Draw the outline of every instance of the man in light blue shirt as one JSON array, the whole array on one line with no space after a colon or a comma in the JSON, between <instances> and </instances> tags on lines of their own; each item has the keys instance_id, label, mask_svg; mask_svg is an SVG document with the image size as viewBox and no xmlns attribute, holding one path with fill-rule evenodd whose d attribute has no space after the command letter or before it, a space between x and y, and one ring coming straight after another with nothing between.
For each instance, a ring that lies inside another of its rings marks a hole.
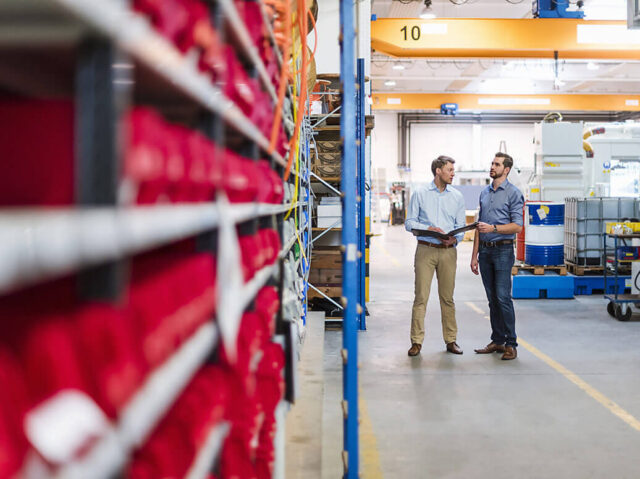
<instances>
[{"instance_id":1,"label":"man in light blue shirt","mask_svg":"<svg viewBox=\"0 0 640 479\"><path fill-rule=\"evenodd\" d=\"M502 360L514 360L517 356L517 340L515 328L515 315L511 291L511 272L514 262L514 237L523 228L523 213L524 199L520 190L508 181L507 177L513 166L513 158L505 153L498 152L495 156L490 168L490 176L493 180L480 195L480 207L478 228L474 243L470 268L475 275L479 274L479 267L489 304L492 333L490 344L474 351L479 354L502 353Z\"/></svg>"},{"instance_id":2,"label":"man in light blue shirt","mask_svg":"<svg viewBox=\"0 0 640 479\"><path fill-rule=\"evenodd\" d=\"M415 280L415 297L412 310L411 331L411 347L408 352L409 356L417 356L420 352L425 335L424 322L434 271L437 275L443 335L447 351L456 354L463 354L462 350L457 343L457 325L455 315L455 306L453 298L457 260L456 244L464 238L462 233L442 240L427 236L419 236L414 262ZM425 188L419 189L412 194L404 227L410 232L414 229L430 230L444 233L465 226L465 209L463 195L451 186L454 175L454 160L446 156L439 156L431 165L434 181Z\"/></svg>"}]
</instances>

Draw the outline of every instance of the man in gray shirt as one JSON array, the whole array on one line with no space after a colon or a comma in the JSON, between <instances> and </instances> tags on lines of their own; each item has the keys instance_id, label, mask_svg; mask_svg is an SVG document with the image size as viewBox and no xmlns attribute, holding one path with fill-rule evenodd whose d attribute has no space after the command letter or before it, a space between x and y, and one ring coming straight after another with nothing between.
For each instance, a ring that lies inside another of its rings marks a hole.
<instances>
[{"instance_id":1,"label":"man in gray shirt","mask_svg":"<svg viewBox=\"0 0 640 479\"><path fill-rule=\"evenodd\" d=\"M498 152L491 165L490 176L494 181L480 194L480 208L478 228L475 236L471 264L471 271L478 276L478 266L489 303L492 333L491 342L485 347L474 351L480 354L501 352L503 361L517 358L517 338L515 328L515 315L511 292L511 271L515 260L514 253L514 236L522 230L524 198L520 190L506 179L513 165L513 158L505 153Z\"/></svg>"}]
</instances>

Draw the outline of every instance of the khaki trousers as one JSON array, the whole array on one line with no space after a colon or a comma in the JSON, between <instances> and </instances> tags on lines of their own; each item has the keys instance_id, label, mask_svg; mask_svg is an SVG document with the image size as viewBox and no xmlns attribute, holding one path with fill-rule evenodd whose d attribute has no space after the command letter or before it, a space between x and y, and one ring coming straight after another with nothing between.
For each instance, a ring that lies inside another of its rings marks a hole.
<instances>
[{"instance_id":1,"label":"khaki trousers","mask_svg":"<svg viewBox=\"0 0 640 479\"><path fill-rule=\"evenodd\" d=\"M457 325L455 315L455 306L453 298L457 261L457 248L436 248L424 245L418 243L414 260L415 282L415 297L412 310L411 333L411 343L422 344L425 336L424 320L433 277L435 271L438 282L438 290L441 309L441 317L443 337L446 344L457 340Z\"/></svg>"}]
</instances>

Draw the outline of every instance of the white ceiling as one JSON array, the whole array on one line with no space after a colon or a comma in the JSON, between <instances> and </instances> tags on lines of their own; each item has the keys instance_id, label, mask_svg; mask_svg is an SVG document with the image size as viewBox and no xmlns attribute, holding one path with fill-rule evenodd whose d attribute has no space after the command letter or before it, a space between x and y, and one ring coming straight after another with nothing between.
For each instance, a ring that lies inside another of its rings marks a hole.
<instances>
[{"instance_id":1,"label":"white ceiling","mask_svg":"<svg viewBox=\"0 0 640 479\"><path fill-rule=\"evenodd\" d=\"M625 62L615 61L560 60L557 64L552 60L518 59L395 59L379 53L373 53L371 69L374 92L423 92L436 93L449 92L498 94L537 93L541 94L558 93L640 93L640 62L634 61ZM531 0L471 0L459 5L462 0L433 0L431 10L439 18L531 18ZM372 13L381 18L417 18L424 7L424 0L372 0ZM585 18L600 19L626 19L626 0L585 0ZM395 81L395 85L384 84Z\"/></svg>"},{"instance_id":2,"label":"white ceiling","mask_svg":"<svg viewBox=\"0 0 640 479\"><path fill-rule=\"evenodd\" d=\"M432 0L432 12L441 18L531 18L532 0ZM372 13L381 18L413 18L419 16L424 6L424 0L372 0ZM626 0L584 0L585 19L602 20L621 20L626 19Z\"/></svg>"}]
</instances>

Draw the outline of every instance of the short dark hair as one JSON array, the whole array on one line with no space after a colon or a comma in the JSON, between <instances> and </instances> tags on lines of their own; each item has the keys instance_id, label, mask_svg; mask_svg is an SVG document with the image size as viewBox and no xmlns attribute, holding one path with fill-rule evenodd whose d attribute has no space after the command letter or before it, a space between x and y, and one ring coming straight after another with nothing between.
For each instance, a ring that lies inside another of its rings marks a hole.
<instances>
[{"instance_id":1,"label":"short dark hair","mask_svg":"<svg viewBox=\"0 0 640 479\"><path fill-rule=\"evenodd\" d=\"M513 158L509 155L505 153L501 152L496 152L495 157L499 158L503 158L503 166L511 169L513 166Z\"/></svg>"},{"instance_id":2,"label":"short dark hair","mask_svg":"<svg viewBox=\"0 0 640 479\"><path fill-rule=\"evenodd\" d=\"M453 158L446 156L442 155L433 160L433 161L431 165L431 170L435 178L436 173L436 169L441 168L442 168L448 163L450 163L455 164L455 160Z\"/></svg>"}]
</instances>

